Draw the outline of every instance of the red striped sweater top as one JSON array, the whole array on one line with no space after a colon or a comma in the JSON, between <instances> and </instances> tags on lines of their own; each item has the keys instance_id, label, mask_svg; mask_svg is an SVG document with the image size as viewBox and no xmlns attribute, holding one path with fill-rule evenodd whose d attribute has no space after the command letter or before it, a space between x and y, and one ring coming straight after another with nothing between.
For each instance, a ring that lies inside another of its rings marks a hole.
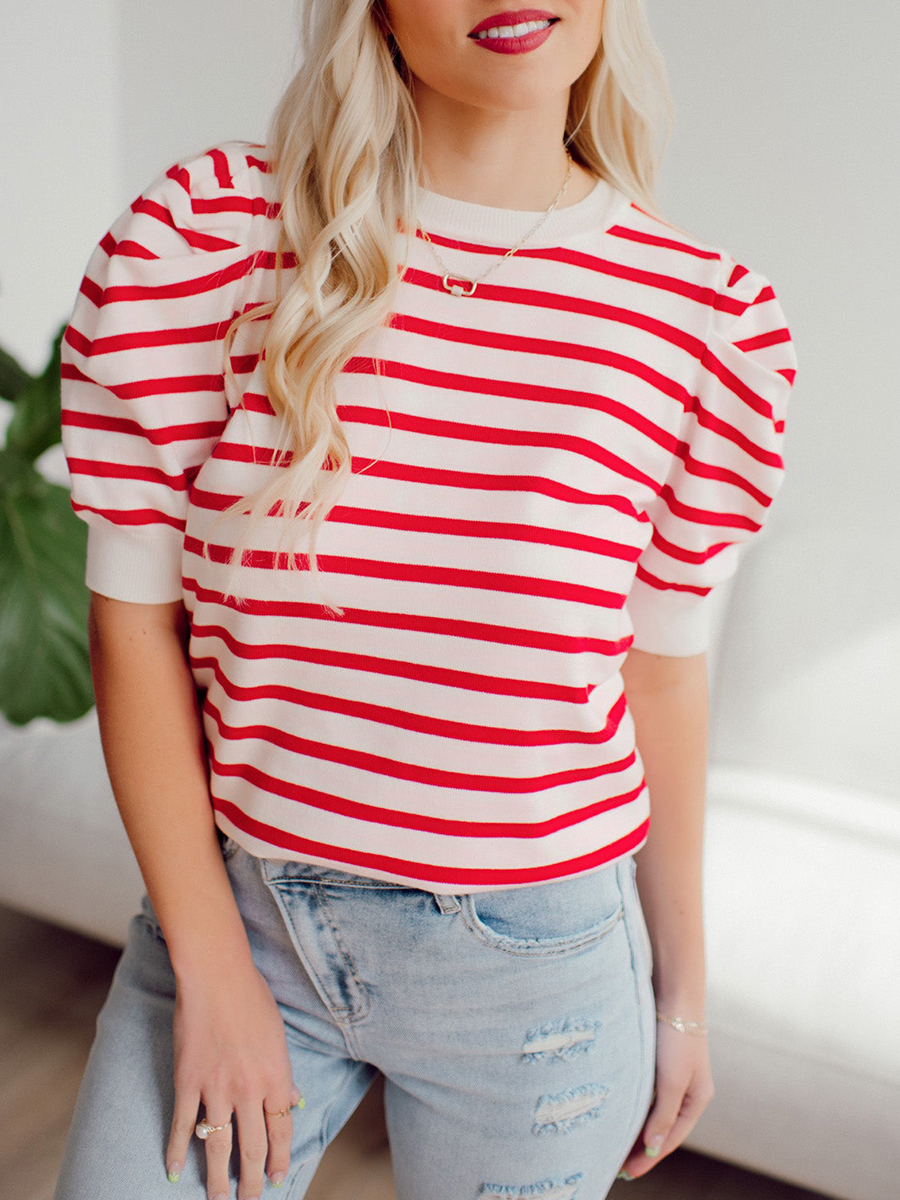
<instances>
[{"instance_id":1,"label":"red striped sweater top","mask_svg":"<svg viewBox=\"0 0 900 1200\"><path fill-rule=\"evenodd\" d=\"M274 555L279 517L265 517L242 577L239 603L226 594L228 522L208 539L213 518L270 479L277 422L265 393L260 355L263 319L244 325L232 350L237 387L224 378L222 338L235 314L274 297L279 208L264 146L228 140L161 173L114 223L91 254L62 345L62 428L75 512L88 524L87 586L108 597L139 603L183 602L190 620L189 660L200 699L215 823L255 856L298 860L443 894L533 885L591 872L639 848L649 836L650 799L619 671L630 647L681 657L707 648L710 591L734 572L740 548L762 525L782 479L784 416L797 362L784 315L768 280L722 251L651 217L604 180L579 202L553 211L533 237L465 297L447 292L435 254L419 233L411 242L391 319L360 343L337 379L337 410L351 446L353 474L318 536L318 562L335 617L306 570L286 570ZM463 202L420 187L417 218L452 271L477 278L536 224L537 214Z\"/></svg>"}]
</instances>

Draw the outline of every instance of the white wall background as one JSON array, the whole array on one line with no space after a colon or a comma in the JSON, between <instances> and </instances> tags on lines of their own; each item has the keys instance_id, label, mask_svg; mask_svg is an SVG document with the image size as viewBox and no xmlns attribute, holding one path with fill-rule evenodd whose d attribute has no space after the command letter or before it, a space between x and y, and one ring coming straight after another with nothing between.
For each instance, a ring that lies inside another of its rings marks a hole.
<instances>
[{"instance_id":1,"label":"white wall background","mask_svg":"<svg viewBox=\"0 0 900 1200\"><path fill-rule=\"evenodd\" d=\"M751 763L895 794L900 786L900 631L900 546L895 482L900 446L900 406L893 359L900 321L897 135L900 130L900 92L895 83L900 8L894 0L872 0L862 8L839 0L758 0L753 4L707 0L645 0L669 68L678 117L663 176L662 205L673 222L728 250L773 280L799 349L800 371L788 423L788 476L759 549L749 556L735 613L738 635L723 660L727 673L712 745L720 760ZM263 140L268 115L289 76L294 56L295 0L156 0L152 6L104 0L74 6L65 0L26 5L0 0L6 59L0 85L0 341L35 370L44 363L53 331L68 318L90 251L111 222L156 174L181 156L224 138Z\"/></svg>"},{"instance_id":2,"label":"white wall background","mask_svg":"<svg viewBox=\"0 0 900 1200\"><path fill-rule=\"evenodd\" d=\"M93 0L88 4L44 0L29 5L0 0L0 38L7 48L0 86L0 342L34 371L45 363L53 333L69 316L89 255L112 221L158 173L180 157L229 137L264 141L267 118L290 75L295 43L295 0L158 0L141 5L119 0Z\"/></svg>"},{"instance_id":3,"label":"white wall background","mask_svg":"<svg viewBox=\"0 0 900 1200\"><path fill-rule=\"evenodd\" d=\"M801 362L788 416L786 457L788 472L765 534L746 558L734 596L712 724L711 752L714 759L900 797L900 518L895 487L900 457L900 399L893 358L900 322L900 225L898 221L900 105L894 51L900 30L900 7L891 0L873 0L862 8L837 0L758 0L752 5L709 0L647 0L653 26L668 63L677 116L661 195L674 223L693 229L768 275L780 296Z\"/></svg>"},{"instance_id":4,"label":"white wall background","mask_svg":"<svg viewBox=\"0 0 900 1200\"><path fill-rule=\"evenodd\" d=\"M860 512L886 506L900 444L900 406L892 356L900 319L897 272L900 267L900 161L896 151L900 129L900 100L895 49L900 33L900 8L894 0L872 0L862 7L836 0L756 0L752 4L710 0L647 0L654 30L668 63L676 107L676 128L668 153L661 198L675 223L699 232L768 275L781 299L801 357L789 432L789 475L778 501L779 515L839 517L848 505Z\"/></svg>"}]
</instances>

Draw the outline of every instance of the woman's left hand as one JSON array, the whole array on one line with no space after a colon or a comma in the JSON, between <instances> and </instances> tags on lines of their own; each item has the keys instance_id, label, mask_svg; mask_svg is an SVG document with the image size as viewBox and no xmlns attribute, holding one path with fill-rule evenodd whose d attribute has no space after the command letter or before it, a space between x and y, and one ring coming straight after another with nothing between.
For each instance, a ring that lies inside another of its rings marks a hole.
<instances>
[{"instance_id":1,"label":"woman's left hand","mask_svg":"<svg viewBox=\"0 0 900 1200\"><path fill-rule=\"evenodd\" d=\"M644 1175L682 1143L714 1096L707 1037L684 1033L662 1022L657 1022L656 1088L654 1101L638 1139L620 1168L632 1178ZM646 1147L654 1152L648 1156Z\"/></svg>"}]
</instances>

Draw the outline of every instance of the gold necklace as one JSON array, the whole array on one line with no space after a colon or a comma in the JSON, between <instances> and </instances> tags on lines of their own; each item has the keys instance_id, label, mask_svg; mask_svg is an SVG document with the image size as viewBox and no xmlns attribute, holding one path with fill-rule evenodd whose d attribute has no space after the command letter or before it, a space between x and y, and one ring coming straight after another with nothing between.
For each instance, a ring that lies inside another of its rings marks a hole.
<instances>
[{"instance_id":1,"label":"gold necklace","mask_svg":"<svg viewBox=\"0 0 900 1200\"><path fill-rule=\"evenodd\" d=\"M508 257L514 254L541 226L560 201L568 185L572 169L572 157L566 148L568 164L565 180L555 199L536 225L481 276L475 279L452 274L442 259L426 231L417 223L417 227L433 252L444 272L442 283L445 290L456 296L472 296L478 283L494 270ZM456 279L457 283L450 283ZM467 289L464 285L470 285Z\"/></svg>"}]
</instances>

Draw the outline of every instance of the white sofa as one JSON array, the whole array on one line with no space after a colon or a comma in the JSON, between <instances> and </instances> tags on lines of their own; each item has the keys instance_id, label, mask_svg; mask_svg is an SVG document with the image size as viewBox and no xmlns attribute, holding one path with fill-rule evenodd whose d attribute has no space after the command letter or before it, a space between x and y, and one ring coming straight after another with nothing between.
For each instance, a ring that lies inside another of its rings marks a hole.
<instances>
[{"instance_id":1,"label":"white sofa","mask_svg":"<svg viewBox=\"0 0 900 1200\"><path fill-rule=\"evenodd\" d=\"M745 557L736 584L718 595L717 638L710 656L713 711L704 879L708 953L708 1015L717 1096L686 1143L699 1151L847 1200L897 1200L900 1195L900 937L900 819L897 680L900 676L900 587L881 570L882 590L873 591L868 567L882 543L870 517L856 526L783 527L761 536ZM0 722L0 902L121 946L143 884L110 792L94 712L66 727L40 718L21 730Z\"/></svg>"}]
</instances>

